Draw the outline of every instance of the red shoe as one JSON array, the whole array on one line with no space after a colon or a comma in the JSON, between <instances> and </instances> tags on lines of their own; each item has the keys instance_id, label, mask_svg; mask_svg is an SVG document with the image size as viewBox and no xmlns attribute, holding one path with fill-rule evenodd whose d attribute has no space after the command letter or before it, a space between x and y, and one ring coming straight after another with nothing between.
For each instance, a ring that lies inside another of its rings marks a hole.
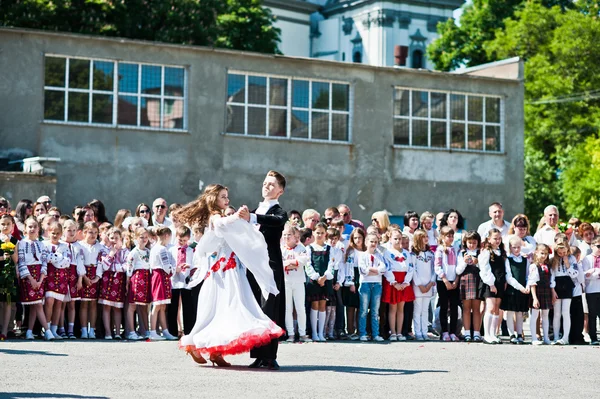
<instances>
[{"instance_id":1,"label":"red shoe","mask_svg":"<svg viewBox=\"0 0 600 399\"><path fill-rule=\"evenodd\" d=\"M5 341L7 338L4 334L0 334L0 341Z\"/></svg>"}]
</instances>

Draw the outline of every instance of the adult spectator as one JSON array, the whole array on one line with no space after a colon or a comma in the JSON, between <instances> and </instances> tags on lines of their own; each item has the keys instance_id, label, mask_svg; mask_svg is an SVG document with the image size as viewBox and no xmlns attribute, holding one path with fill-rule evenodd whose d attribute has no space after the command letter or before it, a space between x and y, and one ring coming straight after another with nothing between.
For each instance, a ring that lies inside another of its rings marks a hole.
<instances>
[{"instance_id":1,"label":"adult spectator","mask_svg":"<svg viewBox=\"0 0 600 399\"><path fill-rule=\"evenodd\" d=\"M314 231L314 230L316 226L320 221L320 213L313 209L307 209L303 212L302 217L302 218L304 225L304 227Z\"/></svg>"},{"instance_id":2,"label":"adult spectator","mask_svg":"<svg viewBox=\"0 0 600 399\"><path fill-rule=\"evenodd\" d=\"M88 205L84 205L79 212L79 216L77 220L78 222L82 222L84 223L92 221L92 222L96 222L96 218L95 216L94 209Z\"/></svg>"},{"instance_id":3,"label":"adult spectator","mask_svg":"<svg viewBox=\"0 0 600 399\"><path fill-rule=\"evenodd\" d=\"M48 215L49 215L55 219L57 221L61 216L61 212L59 208L57 207L51 207L48 211Z\"/></svg>"},{"instance_id":4,"label":"adult spectator","mask_svg":"<svg viewBox=\"0 0 600 399\"><path fill-rule=\"evenodd\" d=\"M40 196L36 201L38 203L43 203L46 207L48 210L52 205L52 201L50 197L46 195L42 195L44 196Z\"/></svg>"},{"instance_id":5,"label":"adult spectator","mask_svg":"<svg viewBox=\"0 0 600 399\"><path fill-rule=\"evenodd\" d=\"M18 228L21 233L23 233L25 228L24 223L27 218L33 214L32 201L28 199L21 199L15 209L15 221Z\"/></svg>"},{"instance_id":6,"label":"adult spectator","mask_svg":"<svg viewBox=\"0 0 600 399\"><path fill-rule=\"evenodd\" d=\"M545 244L552 248L554 247L554 239L557 233L559 233L558 227L559 213L558 208L554 205L548 205L544 210L544 215L534 236L535 242ZM569 246L576 246L577 244L574 233L570 235L569 242Z\"/></svg>"},{"instance_id":7,"label":"adult spectator","mask_svg":"<svg viewBox=\"0 0 600 399\"><path fill-rule=\"evenodd\" d=\"M581 223L579 227L578 235L582 238L578 243L578 248L580 249L582 258L592 253L592 242L595 237L595 233L594 228L590 223Z\"/></svg>"},{"instance_id":8,"label":"adult spectator","mask_svg":"<svg viewBox=\"0 0 600 399\"><path fill-rule=\"evenodd\" d=\"M135 217L140 217L146 220L147 224L147 226L152 226L151 209L148 205L144 203L140 203L137 207L135 213Z\"/></svg>"},{"instance_id":9,"label":"adult spectator","mask_svg":"<svg viewBox=\"0 0 600 399\"><path fill-rule=\"evenodd\" d=\"M0 197L0 216L6 214L11 214L11 207L10 203L6 198L2 197ZM21 233L17 227L16 223L13 223L13 230L11 234L14 237L19 241L22 237Z\"/></svg>"},{"instance_id":10,"label":"adult spectator","mask_svg":"<svg viewBox=\"0 0 600 399\"><path fill-rule=\"evenodd\" d=\"M523 214L517 214L512 220L507 236L503 238L504 247L508 254L510 252L509 243L509 237L514 234L521 238L522 241L521 254L532 259L537 244L534 238L530 234L530 223L528 217Z\"/></svg>"},{"instance_id":11,"label":"adult spectator","mask_svg":"<svg viewBox=\"0 0 600 399\"><path fill-rule=\"evenodd\" d=\"M106 216L106 212L104 204L99 200L98 199L94 199L87 205L93 209L95 216L95 220L98 225L109 222L108 218Z\"/></svg>"},{"instance_id":12,"label":"adult spectator","mask_svg":"<svg viewBox=\"0 0 600 399\"><path fill-rule=\"evenodd\" d=\"M341 215L337 207L333 207L325 209L324 216L326 223L329 227L332 227L331 223L335 219L341 218ZM344 222L344 230L341 235L347 240L354 229L353 226Z\"/></svg>"},{"instance_id":13,"label":"adult spectator","mask_svg":"<svg viewBox=\"0 0 600 399\"><path fill-rule=\"evenodd\" d=\"M496 228L500 231L503 238L507 235L510 227L510 223L504 220L504 212L502 204L498 202L493 202L489 207L489 212L490 220L479 225L477 231L483 242L487 237L489 232L492 228Z\"/></svg>"},{"instance_id":14,"label":"adult spectator","mask_svg":"<svg viewBox=\"0 0 600 399\"><path fill-rule=\"evenodd\" d=\"M382 239L382 243L387 242L388 238L387 234L388 227L391 225L387 211L379 211L374 213L373 213L371 218L372 226L376 227L379 234Z\"/></svg>"},{"instance_id":15,"label":"adult spectator","mask_svg":"<svg viewBox=\"0 0 600 399\"><path fill-rule=\"evenodd\" d=\"M365 226L364 225L361 221L352 219L352 214L351 210L348 205L344 204L339 204L337 210L338 208L339 213L343 219L345 224L348 224L353 226L354 227L359 227L364 230L365 230Z\"/></svg>"},{"instance_id":16,"label":"adult spectator","mask_svg":"<svg viewBox=\"0 0 600 399\"><path fill-rule=\"evenodd\" d=\"M171 219L167 217L167 203L165 199L161 198L158 198L154 200L152 208L153 213L152 218L152 225L157 226L161 225L167 227L171 227L173 223L172 223Z\"/></svg>"},{"instance_id":17,"label":"adult spectator","mask_svg":"<svg viewBox=\"0 0 600 399\"><path fill-rule=\"evenodd\" d=\"M403 230L403 234L406 234L409 238L410 246L412 249L413 237L414 233L419 227L420 220L417 212L410 210L405 213L403 220L404 227Z\"/></svg>"},{"instance_id":18,"label":"adult spectator","mask_svg":"<svg viewBox=\"0 0 600 399\"><path fill-rule=\"evenodd\" d=\"M454 209L450 209L443 213L438 225L440 229L443 227L447 226L451 227L454 231L454 239L453 246L458 253L461 247L462 243L462 237L464 233L464 218L458 210Z\"/></svg>"},{"instance_id":19,"label":"adult spectator","mask_svg":"<svg viewBox=\"0 0 600 399\"><path fill-rule=\"evenodd\" d=\"M38 221L41 221L43 216L48 213L48 209L44 203L40 202L36 202L32 204L33 213L33 217L34 215Z\"/></svg>"},{"instance_id":20,"label":"adult spectator","mask_svg":"<svg viewBox=\"0 0 600 399\"><path fill-rule=\"evenodd\" d=\"M302 220L302 216L300 212L296 210L293 210L289 212L289 220L298 228L302 227L301 226Z\"/></svg>"}]
</instances>

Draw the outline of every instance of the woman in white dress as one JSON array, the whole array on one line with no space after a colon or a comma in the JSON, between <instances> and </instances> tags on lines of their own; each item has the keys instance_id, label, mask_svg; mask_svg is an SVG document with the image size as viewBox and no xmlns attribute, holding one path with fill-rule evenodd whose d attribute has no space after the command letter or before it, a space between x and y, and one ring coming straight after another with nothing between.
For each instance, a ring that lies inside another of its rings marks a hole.
<instances>
[{"instance_id":1,"label":"woman in white dress","mask_svg":"<svg viewBox=\"0 0 600 399\"><path fill-rule=\"evenodd\" d=\"M220 185L209 185L200 197L177 212L176 217L180 222L192 225L198 224L205 227L205 233L195 249L194 262L197 268L190 286L194 286L204 282L199 293L196 322L190 334L182 337L180 341L180 347L190 354L197 363L207 363L202 355L209 355L211 363L226 367L231 365L223 359L223 356L243 353L264 345L284 334L283 330L263 313L254 296L246 276L246 269L251 270L262 290L263 295L266 299L269 293L277 295L278 291L270 268L267 247L263 235L250 224L239 217L239 213L224 217L224 212L229 204L228 189Z\"/></svg>"}]
</instances>

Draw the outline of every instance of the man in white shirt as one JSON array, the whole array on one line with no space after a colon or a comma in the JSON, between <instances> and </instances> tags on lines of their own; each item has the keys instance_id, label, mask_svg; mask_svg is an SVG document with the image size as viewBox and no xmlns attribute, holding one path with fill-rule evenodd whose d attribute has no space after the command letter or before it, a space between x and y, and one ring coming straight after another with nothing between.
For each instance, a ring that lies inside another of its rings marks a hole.
<instances>
[{"instance_id":1,"label":"man in white shirt","mask_svg":"<svg viewBox=\"0 0 600 399\"><path fill-rule=\"evenodd\" d=\"M559 218L559 213L558 208L554 205L548 205L544 210L544 215L543 219L544 225L537 230L534 237L537 243L542 243L547 245L552 248L554 245L554 239L556 235L559 231L557 227ZM578 244L577 243L574 232L569 239L569 245L573 246Z\"/></svg>"},{"instance_id":2,"label":"man in white shirt","mask_svg":"<svg viewBox=\"0 0 600 399\"><path fill-rule=\"evenodd\" d=\"M492 228L496 228L500 231L503 238L508 235L508 231L511 224L503 219L504 213L503 207L501 203L497 202L493 202L489 207L489 215L491 220L483 223L478 227L477 231L483 241L487 238L489 232Z\"/></svg>"},{"instance_id":3,"label":"man in white shirt","mask_svg":"<svg viewBox=\"0 0 600 399\"><path fill-rule=\"evenodd\" d=\"M167 227L171 227L173 223L167 216L166 218L167 210L167 203L165 199L161 198L158 198L154 200L152 208L153 213L152 218L152 222L154 226L161 225Z\"/></svg>"}]
</instances>

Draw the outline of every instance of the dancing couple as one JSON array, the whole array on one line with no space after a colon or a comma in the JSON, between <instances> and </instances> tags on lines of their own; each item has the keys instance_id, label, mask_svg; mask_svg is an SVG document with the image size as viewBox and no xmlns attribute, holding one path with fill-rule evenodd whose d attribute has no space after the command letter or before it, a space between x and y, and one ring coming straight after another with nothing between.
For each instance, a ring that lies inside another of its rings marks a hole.
<instances>
[{"instance_id":1,"label":"dancing couple","mask_svg":"<svg viewBox=\"0 0 600 399\"><path fill-rule=\"evenodd\" d=\"M284 192L286 181L283 175L275 171L269 171L263 183L262 190L263 201L252 213L244 204L235 214L225 217L224 212L229 205L228 188L217 184L207 186L200 197L179 210L175 215L180 222L191 225L198 224L206 231L195 248L194 261L198 268L194 274L191 286L202 284L198 299L196 322L191 332L180 339L180 346L199 364L207 363L203 356L207 354L212 363L222 367L231 366L222 356L239 354L250 351L251 357L255 359L250 368L280 369L277 360L278 338L284 334L283 327L285 316L284 280L280 240L288 216L278 203L278 199Z\"/></svg>"}]
</instances>

